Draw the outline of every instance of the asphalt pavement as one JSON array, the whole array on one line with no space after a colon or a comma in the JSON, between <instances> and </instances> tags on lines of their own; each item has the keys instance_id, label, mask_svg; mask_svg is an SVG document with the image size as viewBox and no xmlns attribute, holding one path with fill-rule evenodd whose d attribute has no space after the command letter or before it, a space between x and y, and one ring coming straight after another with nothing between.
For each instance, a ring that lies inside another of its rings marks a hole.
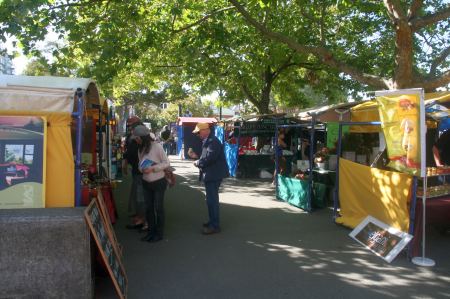
<instances>
[{"instance_id":1,"label":"asphalt pavement","mask_svg":"<svg viewBox=\"0 0 450 299\"><path fill-rule=\"evenodd\" d=\"M427 236L427 257L433 258L437 265L430 268L415 266L402 251L390 264L365 249L348 236L351 230L333 223L331 207L308 213L275 199L275 191L268 180L226 179L220 190L222 233L206 236L201 234L201 224L208 219L203 186L198 182L198 173L191 161L182 161L171 155L171 163L176 169L177 185L167 191L165 200L166 224L164 240L156 243L141 242L142 233L124 228L129 221L126 211L130 178L125 178L117 187L114 192L119 218L115 226L117 237L123 248L123 261L128 279L128 299L147 298L375 298L450 298L450 232L443 233L430 229ZM113 286L107 277L97 281L97 298L116 298Z\"/></svg>"}]
</instances>

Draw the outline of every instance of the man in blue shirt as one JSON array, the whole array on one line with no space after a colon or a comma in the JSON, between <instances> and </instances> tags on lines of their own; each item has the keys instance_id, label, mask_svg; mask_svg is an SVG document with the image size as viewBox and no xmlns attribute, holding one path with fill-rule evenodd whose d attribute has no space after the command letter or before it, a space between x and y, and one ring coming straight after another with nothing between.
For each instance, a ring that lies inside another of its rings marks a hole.
<instances>
[{"instance_id":1,"label":"man in blue shirt","mask_svg":"<svg viewBox=\"0 0 450 299\"><path fill-rule=\"evenodd\" d=\"M202 142L202 152L198 160L194 162L194 165L198 167L200 171L200 180L204 182L205 186L207 207L208 207L209 221L203 224L203 234L210 235L208 234L220 233L219 198L219 188L221 183L224 178L228 177L229 173L225 157L223 146L219 140L212 134L208 124L206 123L198 123L194 129L193 133L198 135ZM195 159L198 158L197 154L191 152L190 156Z\"/></svg>"}]
</instances>

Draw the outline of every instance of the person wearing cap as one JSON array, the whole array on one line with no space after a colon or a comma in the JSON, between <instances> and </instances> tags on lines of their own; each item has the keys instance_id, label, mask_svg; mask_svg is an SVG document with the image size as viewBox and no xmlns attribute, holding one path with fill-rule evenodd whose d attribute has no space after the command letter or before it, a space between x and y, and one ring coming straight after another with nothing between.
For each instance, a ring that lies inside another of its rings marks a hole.
<instances>
[{"instance_id":1,"label":"person wearing cap","mask_svg":"<svg viewBox=\"0 0 450 299\"><path fill-rule=\"evenodd\" d=\"M142 241L155 242L162 240L164 235L164 224L165 220L164 205L164 197L167 186L167 181L165 177L165 169L171 165L161 145L155 141L155 136L146 126L140 125L133 130L133 135L139 146L139 169L143 174L142 181L144 192L144 196L146 207L146 218L149 228L147 235L142 238Z\"/></svg>"},{"instance_id":2,"label":"person wearing cap","mask_svg":"<svg viewBox=\"0 0 450 299\"><path fill-rule=\"evenodd\" d=\"M142 174L138 167L139 160L138 153L138 145L132 135L132 133L135 127L142 124L140 120L137 116L132 116L127 121L127 126L128 132L125 143L125 150L122 162L122 173L127 176L128 172L128 167L131 166L132 182L129 195L128 206L128 212L132 219L131 224L126 225L126 229L145 229L145 207L143 195L142 178Z\"/></svg>"},{"instance_id":3,"label":"person wearing cap","mask_svg":"<svg viewBox=\"0 0 450 299\"><path fill-rule=\"evenodd\" d=\"M223 179L228 177L229 173L227 164L225 158L224 150L222 145L218 138L211 133L211 129L207 123L198 123L193 131L202 141L202 151L200 157L192 151L190 157L198 160L193 163L200 171L200 180L204 182L206 194L206 201L208 210L209 220L203 224L202 234L208 235L220 232L219 193L219 188Z\"/></svg>"}]
</instances>

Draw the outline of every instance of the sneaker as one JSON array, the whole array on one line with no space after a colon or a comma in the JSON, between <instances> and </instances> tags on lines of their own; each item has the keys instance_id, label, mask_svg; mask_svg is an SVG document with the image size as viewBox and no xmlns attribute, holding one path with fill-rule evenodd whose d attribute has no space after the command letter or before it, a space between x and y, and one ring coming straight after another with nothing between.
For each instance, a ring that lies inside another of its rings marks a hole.
<instances>
[{"instance_id":1,"label":"sneaker","mask_svg":"<svg viewBox=\"0 0 450 299\"><path fill-rule=\"evenodd\" d=\"M154 238L156 236L152 233L148 232L146 236L145 234L145 236L141 238L141 241L148 241Z\"/></svg>"},{"instance_id":2,"label":"sneaker","mask_svg":"<svg viewBox=\"0 0 450 299\"><path fill-rule=\"evenodd\" d=\"M142 233L144 232L148 232L149 230L149 228L147 224L143 225L143 227L138 231Z\"/></svg>"}]
</instances>

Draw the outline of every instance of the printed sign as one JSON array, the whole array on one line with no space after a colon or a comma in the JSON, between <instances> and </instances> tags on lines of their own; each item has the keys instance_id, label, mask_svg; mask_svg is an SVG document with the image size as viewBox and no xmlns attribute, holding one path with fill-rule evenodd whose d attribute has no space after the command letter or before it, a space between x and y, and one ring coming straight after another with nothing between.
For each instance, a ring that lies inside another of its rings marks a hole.
<instances>
[{"instance_id":1,"label":"printed sign","mask_svg":"<svg viewBox=\"0 0 450 299\"><path fill-rule=\"evenodd\" d=\"M386 224L371 216L367 216L349 235L351 237L374 253L390 263L409 242L412 238L412 235L402 232L397 229L390 227Z\"/></svg>"},{"instance_id":2,"label":"printed sign","mask_svg":"<svg viewBox=\"0 0 450 299\"><path fill-rule=\"evenodd\" d=\"M386 140L388 157L390 161L388 166L399 171L422 177L425 175L425 115L423 90L417 89L415 90L403 90L380 92L376 92L379 113L384 135Z\"/></svg>"},{"instance_id":3,"label":"printed sign","mask_svg":"<svg viewBox=\"0 0 450 299\"><path fill-rule=\"evenodd\" d=\"M45 183L46 133L46 119L42 117L32 116L0 116L0 209L15 208L41 208L45 206Z\"/></svg>"},{"instance_id":4,"label":"printed sign","mask_svg":"<svg viewBox=\"0 0 450 299\"><path fill-rule=\"evenodd\" d=\"M280 119L263 119L256 121L246 121L239 123L235 123L235 128L240 126L240 130L236 128L234 132L235 136L269 136L271 137L275 135L275 131L276 125L284 125L289 124L289 120L284 118Z\"/></svg>"}]
</instances>

